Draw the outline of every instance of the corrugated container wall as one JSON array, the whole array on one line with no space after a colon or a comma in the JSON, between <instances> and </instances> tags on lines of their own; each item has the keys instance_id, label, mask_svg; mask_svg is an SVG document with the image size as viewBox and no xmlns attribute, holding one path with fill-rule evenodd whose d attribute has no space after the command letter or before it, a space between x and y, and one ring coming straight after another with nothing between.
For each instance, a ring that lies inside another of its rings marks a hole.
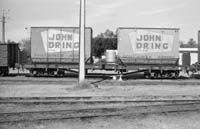
<instances>
[{"instance_id":1,"label":"corrugated container wall","mask_svg":"<svg viewBox=\"0 0 200 129\"><path fill-rule=\"evenodd\" d=\"M118 54L121 59L126 58L133 59L145 59L143 60L152 59L162 59L162 61L166 59L178 59L179 57L179 29L163 28L118 28ZM173 64L177 61L174 60Z\"/></svg>"},{"instance_id":2,"label":"corrugated container wall","mask_svg":"<svg viewBox=\"0 0 200 129\"><path fill-rule=\"evenodd\" d=\"M60 63L78 63L79 53L79 28L77 27L32 27L31 30L31 58L33 62ZM86 60L91 57L91 49L92 33L92 29L90 28L86 28L85 33L85 60Z\"/></svg>"},{"instance_id":3,"label":"corrugated container wall","mask_svg":"<svg viewBox=\"0 0 200 129\"><path fill-rule=\"evenodd\" d=\"M0 66L8 66L8 45L6 44L0 44Z\"/></svg>"},{"instance_id":4,"label":"corrugated container wall","mask_svg":"<svg viewBox=\"0 0 200 129\"><path fill-rule=\"evenodd\" d=\"M12 67L14 68L16 63L18 63L18 55L19 53L18 44L0 44L0 66L7 67Z\"/></svg>"}]
</instances>

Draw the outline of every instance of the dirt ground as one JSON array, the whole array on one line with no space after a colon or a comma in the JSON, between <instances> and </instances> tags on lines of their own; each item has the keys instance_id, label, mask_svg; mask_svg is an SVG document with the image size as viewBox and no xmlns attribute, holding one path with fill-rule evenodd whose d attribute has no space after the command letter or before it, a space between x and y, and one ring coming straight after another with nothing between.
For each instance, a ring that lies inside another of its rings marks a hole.
<instances>
[{"instance_id":1,"label":"dirt ground","mask_svg":"<svg viewBox=\"0 0 200 129\"><path fill-rule=\"evenodd\" d=\"M154 114L146 115L146 114L134 116L109 117L96 118L88 119L78 119L68 120L56 121L36 122L31 122L23 123L25 122L20 123L8 124L0 124L0 128L3 129L199 129L200 127L200 112L191 112L189 113L184 113L158 114Z\"/></svg>"},{"instance_id":2,"label":"dirt ground","mask_svg":"<svg viewBox=\"0 0 200 129\"><path fill-rule=\"evenodd\" d=\"M190 98L194 97L198 99L200 96L200 80L140 80L111 81L113 80L102 81L98 79L92 79L88 80L80 89L77 84L77 79L63 78L30 78L18 77L14 78L10 77L7 78L0 78L0 97L56 97L79 96L131 96L136 97L140 96L148 98L149 97L156 96L172 98ZM0 124L0 129L200 129L200 112L184 112L186 113L157 114L129 116L113 117L107 117L87 119L78 119L57 121L29 122L14 123Z\"/></svg>"},{"instance_id":3,"label":"dirt ground","mask_svg":"<svg viewBox=\"0 0 200 129\"><path fill-rule=\"evenodd\" d=\"M67 78L28 78L20 77L14 78L0 78L0 97L49 97L84 96L200 96L200 80L134 80L116 81L108 80L104 81L100 81L93 79L88 80L82 87L78 87L77 79L71 78L73 79ZM95 85L94 82L98 82Z\"/></svg>"}]
</instances>

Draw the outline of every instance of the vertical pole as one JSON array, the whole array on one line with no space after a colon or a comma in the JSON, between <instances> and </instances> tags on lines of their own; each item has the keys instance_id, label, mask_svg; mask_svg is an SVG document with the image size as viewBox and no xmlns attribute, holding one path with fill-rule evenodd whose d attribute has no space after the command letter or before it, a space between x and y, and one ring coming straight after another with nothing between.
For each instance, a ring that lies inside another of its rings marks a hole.
<instances>
[{"instance_id":1,"label":"vertical pole","mask_svg":"<svg viewBox=\"0 0 200 129\"><path fill-rule=\"evenodd\" d=\"M2 24L2 42L4 45L5 41L5 18L4 13L3 11Z\"/></svg>"},{"instance_id":2,"label":"vertical pole","mask_svg":"<svg viewBox=\"0 0 200 129\"><path fill-rule=\"evenodd\" d=\"M198 32L198 62L200 65L200 29Z\"/></svg>"},{"instance_id":3,"label":"vertical pole","mask_svg":"<svg viewBox=\"0 0 200 129\"><path fill-rule=\"evenodd\" d=\"M80 0L80 16L79 31L79 43L80 41L79 45L80 43L79 48L79 84L83 83L85 79L85 0Z\"/></svg>"}]
</instances>

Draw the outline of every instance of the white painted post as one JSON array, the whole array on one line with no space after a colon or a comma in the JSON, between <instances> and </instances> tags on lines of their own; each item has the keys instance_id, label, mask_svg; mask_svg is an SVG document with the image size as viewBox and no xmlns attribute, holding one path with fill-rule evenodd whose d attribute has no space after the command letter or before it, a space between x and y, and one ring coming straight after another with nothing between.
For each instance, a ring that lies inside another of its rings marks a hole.
<instances>
[{"instance_id":1,"label":"white painted post","mask_svg":"<svg viewBox=\"0 0 200 129\"><path fill-rule=\"evenodd\" d=\"M80 27L79 32L79 43L80 41L79 50L79 84L83 83L85 79L85 0L80 0L80 18L79 29Z\"/></svg>"}]
</instances>

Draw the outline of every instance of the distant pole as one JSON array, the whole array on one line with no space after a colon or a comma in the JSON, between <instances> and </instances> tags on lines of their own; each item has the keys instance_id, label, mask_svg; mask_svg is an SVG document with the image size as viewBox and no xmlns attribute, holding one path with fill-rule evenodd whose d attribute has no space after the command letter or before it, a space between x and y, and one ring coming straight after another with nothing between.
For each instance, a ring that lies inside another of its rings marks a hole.
<instances>
[{"instance_id":1,"label":"distant pole","mask_svg":"<svg viewBox=\"0 0 200 129\"><path fill-rule=\"evenodd\" d=\"M2 24L2 42L4 45L5 41L5 22L4 9L3 11Z\"/></svg>"},{"instance_id":2,"label":"distant pole","mask_svg":"<svg viewBox=\"0 0 200 129\"><path fill-rule=\"evenodd\" d=\"M80 43L79 48L79 83L80 85L83 81L84 83L85 77L85 0L80 0L80 17L79 21L80 19L79 28L80 28L79 31L79 43L80 41L79 45Z\"/></svg>"},{"instance_id":3,"label":"distant pole","mask_svg":"<svg viewBox=\"0 0 200 129\"><path fill-rule=\"evenodd\" d=\"M198 32L198 63L200 63L200 29Z\"/></svg>"},{"instance_id":4,"label":"distant pole","mask_svg":"<svg viewBox=\"0 0 200 129\"><path fill-rule=\"evenodd\" d=\"M5 40L5 29L6 17L7 19L9 18L5 16L6 14L7 13L11 10L7 9L9 10L4 10L3 8L3 12L2 21L1 20L0 22L2 22L2 42L3 44L6 43Z\"/></svg>"}]
</instances>

